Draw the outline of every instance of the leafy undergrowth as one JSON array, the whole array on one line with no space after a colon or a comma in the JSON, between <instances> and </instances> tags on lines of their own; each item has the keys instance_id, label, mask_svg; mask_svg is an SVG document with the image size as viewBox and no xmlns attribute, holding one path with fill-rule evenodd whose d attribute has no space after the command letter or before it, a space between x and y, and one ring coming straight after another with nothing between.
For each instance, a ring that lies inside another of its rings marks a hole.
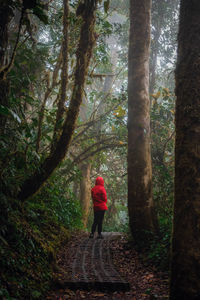
<instances>
[{"instance_id":1,"label":"leafy undergrowth","mask_svg":"<svg viewBox=\"0 0 200 300\"><path fill-rule=\"evenodd\" d=\"M52 275L52 271L55 261L55 255L56 249L61 242L66 241L69 237L69 232L64 227L58 226L58 224L51 222L45 224L45 226L41 227L39 232L36 227L31 226L25 216L15 211L15 213L11 215L7 221L5 228L5 234L0 236L0 262L1 266L0 271L0 299L14 300L15 299L43 299L44 295L49 288Z\"/></svg>"},{"instance_id":2,"label":"leafy undergrowth","mask_svg":"<svg viewBox=\"0 0 200 300\"><path fill-rule=\"evenodd\" d=\"M99 292L94 290L88 291L80 290L74 291L67 288L51 291L46 298L48 300L69 300L67 299L74 300L85 299L89 300L96 299L111 299L115 300L120 299L143 300L168 299L168 277L167 273L158 271L154 266L148 264L141 260L133 245L124 234L120 239L111 241L111 253L115 267L120 273L130 284L131 288L129 292L115 292L111 293L107 292ZM61 277L63 276L62 272L66 273L69 268L71 258L75 255L76 248L80 241L88 235L84 233L78 235L74 235L70 242L63 247L59 253L57 259L59 270L56 275Z\"/></svg>"},{"instance_id":3,"label":"leafy undergrowth","mask_svg":"<svg viewBox=\"0 0 200 300\"><path fill-rule=\"evenodd\" d=\"M81 227L81 214L80 205L73 197L73 195L68 188L64 186L63 178L54 175L42 189L39 194L22 203L14 197L9 197L0 192L0 293L0 299L11 300L39 299L44 299L45 295L49 289L51 283L53 270L55 266L55 261L56 253L63 243L66 244L69 239L70 231ZM0 186L8 190L13 189L11 193L15 195L14 190L18 188L6 182L6 184Z\"/></svg>"}]
</instances>

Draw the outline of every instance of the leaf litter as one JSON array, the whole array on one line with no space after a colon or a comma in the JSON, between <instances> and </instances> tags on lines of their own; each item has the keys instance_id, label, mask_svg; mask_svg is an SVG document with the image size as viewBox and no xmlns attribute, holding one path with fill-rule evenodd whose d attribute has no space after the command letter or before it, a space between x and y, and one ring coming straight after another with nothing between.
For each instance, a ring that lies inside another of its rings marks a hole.
<instances>
[{"instance_id":1,"label":"leaf litter","mask_svg":"<svg viewBox=\"0 0 200 300\"><path fill-rule=\"evenodd\" d=\"M110 242L110 248L113 264L116 269L120 274L124 278L130 283L130 291L126 292L105 292L94 290L87 291L85 290L77 290L75 291L68 288L52 289L47 296L45 300L79 300L83 299L90 300L99 299L116 300L120 299L129 300L168 300L168 273L157 270L155 266L143 262L140 256L134 248L133 242L128 241L126 235L122 235L121 237ZM54 275L55 278L70 279L70 268L71 262L75 256L77 248L81 241L87 237L87 233L77 233L72 236L71 240L60 249L57 256L57 268Z\"/></svg>"}]
</instances>

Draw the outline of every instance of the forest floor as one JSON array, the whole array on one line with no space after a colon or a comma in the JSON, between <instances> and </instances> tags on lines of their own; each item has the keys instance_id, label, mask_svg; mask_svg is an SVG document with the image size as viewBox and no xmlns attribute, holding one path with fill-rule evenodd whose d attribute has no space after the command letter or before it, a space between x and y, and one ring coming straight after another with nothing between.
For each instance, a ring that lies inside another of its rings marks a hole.
<instances>
[{"instance_id":1,"label":"forest floor","mask_svg":"<svg viewBox=\"0 0 200 300\"><path fill-rule=\"evenodd\" d=\"M121 237L110 242L110 250L114 266L121 276L129 282L130 286L130 291L124 292L105 292L94 290L87 291L79 289L75 291L68 288L62 288L54 289L47 294L46 300L75 300L84 299L88 300L99 299L111 299L115 300L120 299L129 300L156 300L154 299L164 300L168 300L168 274L157 270L155 266L149 264L143 260L134 248L133 244L129 241L125 235L122 235ZM55 278L61 278L66 276L72 258L75 254L78 246L82 240L86 238L89 234L85 233L76 233L67 244L62 247L58 253L57 258L57 264L59 268L55 274Z\"/></svg>"}]
</instances>

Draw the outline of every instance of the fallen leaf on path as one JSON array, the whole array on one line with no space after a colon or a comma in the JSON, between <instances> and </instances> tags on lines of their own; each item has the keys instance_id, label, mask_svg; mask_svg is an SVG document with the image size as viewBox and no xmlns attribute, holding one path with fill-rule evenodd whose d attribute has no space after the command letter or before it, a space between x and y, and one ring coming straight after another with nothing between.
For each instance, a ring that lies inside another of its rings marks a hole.
<instances>
[{"instance_id":1,"label":"fallen leaf on path","mask_svg":"<svg viewBox=\"0 0 200 300\"><path fill-rule=\"evenodd\" d=\"M102 293L97 293L95 294L91 294L96 297L102 297L106 295Z\"/></svg>"},{"instance_id":2,"label":"fallen leaf on path","mask_svg":"<svg viewBox=\"0 0 200 300\"><path fill-rule=\"evenodd\" d=\"M85 297L84 292L80 291L80 297L82 298L86 298L86 295Z\"/></svg>"}]
</instances>

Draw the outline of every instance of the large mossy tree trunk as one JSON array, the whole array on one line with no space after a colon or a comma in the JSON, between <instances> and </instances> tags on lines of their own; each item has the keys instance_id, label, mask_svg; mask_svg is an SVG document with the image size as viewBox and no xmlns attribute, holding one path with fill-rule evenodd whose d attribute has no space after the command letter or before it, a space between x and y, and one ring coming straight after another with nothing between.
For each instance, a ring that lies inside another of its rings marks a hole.
<instances>
[{"instance_id":1,"label":"large mossy tree trunk","mask_svg":"<svg viewBox=\"0 0 200 300\"><path fill-rule=\"evenodd\" d=\"M175 192L174 215L172 246L171 275L170 294L170 300L189 300L200 299L200 20L200 0L195 0L191 1L185 0L181 0L178 42L178 56L176 70L176 97L177 95L175 121L176 129L175 152Z\"/></svg>"},{"instance_id":2,"label":"large mossy tree trunk","mask_svg":"<svg viewBox=\"0 0 200 300\"><path fill-rule=\"evenodd\" d=\"M135 240L138 245L143 245L148 240L145 233L155 231L155 217L153 208L152 189L152 171L150 145L150 116L149 111L150 107L149 94L149 63L150 41L151 0L130 0L130 26L129 49L128 93L128 205L130 229Z\"/></svg>"},{"instance_id":3,"label":"large mossy tree trunk","mask_svg":"<svg viewBox=\"0 0 200 300\"><path fill-rule=\"evenodd\" d=\"M76 54L76 65L74 77L74 82L72 94L66 117L63 125L62 132L57 142L54 150L45 160L41 165L38 170L24 182L18 195L18 198L23 201L29 197L35 194L46 181L52 173L64 158L69 147L71 140L75 127L83 95L84 85L94 44L95 44L95 36L94 32L95 20L95 14L97 6L97 0L85 0L82 6L81 14L83 19L83 24L81 29L79 42Z\"/></svg>"}]
</instances>

